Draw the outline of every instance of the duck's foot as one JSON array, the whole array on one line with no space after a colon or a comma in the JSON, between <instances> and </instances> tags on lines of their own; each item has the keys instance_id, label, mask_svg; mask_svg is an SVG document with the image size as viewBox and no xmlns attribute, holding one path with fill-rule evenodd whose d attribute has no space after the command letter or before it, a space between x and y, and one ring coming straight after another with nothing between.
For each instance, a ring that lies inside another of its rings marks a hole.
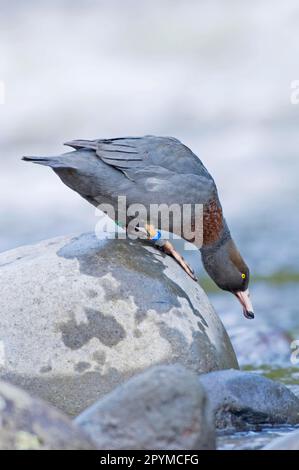
<instances>
[{"instance_id":1,"label":"duck's foot","mask_svg":"<svg viewBox=\"0 0 299 470\"><path fill-rule=\"evenodd\" d=\"M139 227L138 230L140 233L141 237L144 237L153 242L155 246L163 251L167 254L174 258L177 262L191 278L195 281L197 281L194 271L169 241L164 239L161 235L161 232L151 225L145 223L145 227Z\"/></svg>"},{"instance_id":2,"label":"duck's foot","mask_svg":"<svg viewBox=\"0 0 299 470\"><path fill-rule=\"evenodd\" d=\"M168 241L165 240L163 244L158 244L162 251L163 251L167 254L173 257L189 276L195 281L197 281L194 271L190 266L184 259L176 250L172 244Z\"/></svg>"}]
</instances>

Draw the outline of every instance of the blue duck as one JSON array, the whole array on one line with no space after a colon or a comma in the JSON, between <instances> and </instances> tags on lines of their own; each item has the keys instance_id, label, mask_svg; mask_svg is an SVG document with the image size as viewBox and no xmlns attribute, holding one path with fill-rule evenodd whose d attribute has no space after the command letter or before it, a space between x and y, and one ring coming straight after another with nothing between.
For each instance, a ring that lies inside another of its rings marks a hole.
<instances>
[{"instance_id":1,"label":"blue duck","mask_svg":"<svg viewBox=\"0 0 299 470\"><path fill-rule=\"evenodd\" d=\"M191 217L191 226L195 227L195 217L194 206L199 205L203 208L201 213L202 227L202 236L199 243L195 238L186 237L182 232L182 223L175 223L175 217L173 217L168 230L192 242L200 250L203 264L207 272L218 287L235 295L241 303L245 317L251 320L254 316L248 288L249 282L249 269L235 245L224 217L215 182L199 158L187 147L174 137L144 136L89 140L76 140L65 143L74 150L58 156L44 157L23 157L23 160L51 167L64 183L96 207L103 203L110 203L115 209L115 218L117 223L119 217L117 204L119 196L126 196L126 205L141 204L148 209L152 204L159 205L164 204L169 205L176 204L182 207L188 204L192 206ZM178 252L170 241L161 235L162 227L158 219L154 225L151 220L145 220L143 224L138 223L134 228L135 232L140 232L140 236L149 240L167 254L173 257L192 278L196 280L193 269ZM129 224L124 227L128 229Z\"/></svg>"}]
</instances>

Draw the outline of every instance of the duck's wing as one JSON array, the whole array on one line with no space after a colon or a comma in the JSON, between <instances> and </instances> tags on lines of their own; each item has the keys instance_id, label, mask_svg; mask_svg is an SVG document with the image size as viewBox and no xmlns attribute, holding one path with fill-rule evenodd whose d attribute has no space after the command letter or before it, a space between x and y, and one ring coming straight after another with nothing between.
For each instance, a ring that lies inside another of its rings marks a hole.
<instances>
[{"instance_id":1,"label":"duck's wing","mask_svg":"<svg viewBox=\"0 0 299 470\"><path fill-rule=\"evenodd\" d=\"M77 150L82 148L94 150L99 158L108 165L112 166L121 171L129 178L134 179L135 173L153 166L161 167L179 174L192 174L204 177L211 181L212 177L206 169L200 159L187 147L174 137L167 137L145 136L143 137L127 137L108 139L84 140L75 140L64 144L72 147Z\"/></svg>"}]
</instances>

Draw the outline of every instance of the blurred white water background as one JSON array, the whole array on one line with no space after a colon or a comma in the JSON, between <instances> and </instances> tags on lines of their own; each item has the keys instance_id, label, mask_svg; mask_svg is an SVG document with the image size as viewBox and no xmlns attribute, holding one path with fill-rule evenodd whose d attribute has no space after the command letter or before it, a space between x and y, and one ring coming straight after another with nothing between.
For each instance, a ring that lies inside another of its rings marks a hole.
<instances>
[{"instance_id":1,"label":"blurred white water background","mask_svg":"<svg viewBox=\"0 0 299 470\"><path fill-rule=\"evenodd\" d=\"M242 318L241 309L232 295L214 289L201 269L200 279L232 337L241 365L280 379L298 391L299 367L290 362L290 341L299 337L299 251L298 246L299 158L299 105L291 104L291 83L299 78L299 4L297 0L254 0L247 2L232 0L161 0L157 1L119 0L63 0L51 2L0 0L0 80L5 86L5 103L0 105L0 251L63 234L93 230L98 220L91 206L61 183L50 169L20 162L21 155L54 155L64 151L62 143L70 139L152 134L176 136L192 149L203 161L216 181L227 220L241 252L251 268L253 279L251 293L257 317L251 322Z\"/></svg>"}]
</instances>

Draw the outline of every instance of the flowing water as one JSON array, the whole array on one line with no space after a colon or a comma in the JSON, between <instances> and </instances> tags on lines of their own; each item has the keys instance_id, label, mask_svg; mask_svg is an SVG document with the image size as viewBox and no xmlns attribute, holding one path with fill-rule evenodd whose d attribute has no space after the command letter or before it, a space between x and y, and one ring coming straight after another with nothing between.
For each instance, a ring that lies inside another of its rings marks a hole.
<instances>
[{"instance_id":1,"label":"flowing water","mask_svg":"<svg viewBox=\"0 0 299 470\"><path fill-rule=\"evenodd\" d=\"M234 345L241 368L284 383L293 393L299 396L299 342L293 342L299 339L299 317L298 313L299 297L298 281L294 281L295 272L284 272L283 276L279 274L282 270L278 263L277 274L264 275L262 280L257 279L252 281L251 294L255 306L256 318L250 322L242 319L240 307L234 304L235 300L221 293L210 293L210 297L216 309L220 314ZM254 432L249 432L219 435L218 446L223 449L259 449L276 437L296 429L296 427L287 426L275 427L266 427ZM291 251L288 256L292 257ZM246 244L244 244L246 253Z\"/></svg>"}]
</instances>

